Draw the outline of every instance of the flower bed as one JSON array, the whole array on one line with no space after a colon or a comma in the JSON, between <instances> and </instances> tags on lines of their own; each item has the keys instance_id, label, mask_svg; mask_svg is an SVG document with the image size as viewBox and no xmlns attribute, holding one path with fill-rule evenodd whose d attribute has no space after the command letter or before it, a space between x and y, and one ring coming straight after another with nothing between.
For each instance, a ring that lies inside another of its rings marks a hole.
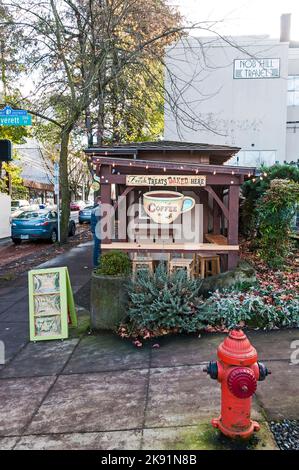
<instances>
[{"instance_id":1,"label":"flower bed","mask_svg":"<svg viewBox=\"0 0 299 470\"><path fill-rule=\"evenodd\" d=\"M130 337L146 339L168 334L185 333L193 333L201 331L225 331L238 325L249 328L261 328L268 329L288 327L299 327L299 272L276 272L263 269L263 264L258 269L256 285L252 286L245 284L241 285L234 289L213 292L208 299L203 299L200 295L200 280L189 280L185 272L180 271L169 277L162 265L154 275L144 271L129 287L129 304L127 321L121 325L118 331L121 337Z\"/></svg>"}]
</instances>

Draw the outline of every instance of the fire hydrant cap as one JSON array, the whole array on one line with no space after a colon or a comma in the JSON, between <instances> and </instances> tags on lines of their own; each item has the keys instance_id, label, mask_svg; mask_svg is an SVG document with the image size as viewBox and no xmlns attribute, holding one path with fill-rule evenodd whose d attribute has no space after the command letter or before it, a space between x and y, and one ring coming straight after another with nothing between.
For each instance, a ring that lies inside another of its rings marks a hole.
<instances>
[{"instance_id":1,"label":"fire hydrant cap","mask_svg":"<svg viewBox=\"0 0 299 470\"><path fill-rule=\"evenodd\" d=\"M218 347L218 359L229 365L238 365L249 366L253 364L257 361L257 353L255 348L251 344L247 337L242 330L236 329L231 331L225 339Z\"/></svg>"},{"instance_id":2,"label":"fire hydrant cap","mask_svg":"<svg viewBox=\"0 0 299 470\"><path fill-rule=\"evenodd\" d=\"M255 393L257 386L257 382L254 374L252 370L248 368L242 368L238 367L238 368L233 369L230 373L228 377L228 387L232 394L239 398L243 398L243 399L251 397Z\"/></svg>"}]
</instances>

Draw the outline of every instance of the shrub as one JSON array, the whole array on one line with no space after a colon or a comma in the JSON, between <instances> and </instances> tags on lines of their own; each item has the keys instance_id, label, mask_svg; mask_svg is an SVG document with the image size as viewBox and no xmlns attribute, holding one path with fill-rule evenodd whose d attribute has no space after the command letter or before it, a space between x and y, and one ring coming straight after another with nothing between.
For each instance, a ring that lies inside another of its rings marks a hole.
<instances>
[{"instance_id":1,"label":"shrub","mask_svg":"<svg viewBox=\"0 0 299 470\"><path fill-rule=\"evenodd\" d=\"M169 276L164 266L161 262L153 275L147 271L141 271L137 274L136 279L132 281L129 287L129 297L130 301L129 306L128 317L129 329L135 331L147 331L149 335L153 335L157 336L170 330L178 332L194 332L200 329L202 326L200 318L200 313L203 302L199 294L200 285L200 281L188 278L186 272L181 269Z\"/></svg>"},{"instance_id":2,"label":"shrub","mask_svg":"<svg viewBox=\"0 0 299 470\"><path fill-rule=\"evenodd\" d=\"M241 206L240 217L240 228L243 234L247 236L252 236L256 234L257 222L257 217L256 208L260 198L264 196L265 192L270 188L271 181L274 179L284 179L299 183L299 169L297 166L289 164L276 164L270 167L262 166L259 171L264 174L263 179L257 179L256 181L248 180L242 185L242 193L245 199Z\"/></svg>"},{"instance_id":3,"label":"shrub","mask_svg":"<svg viewBox=\"0 0 299 470\"><path fill-rule=\"evenodd\" d=\"M127 322L119 327L119 334L123 337L141 337L145 339L171 333L190 333L202 330L220 330L231 329L238 325L243 327L268 329L288 327L299 327L299 292L292 287L284 287L273 289L273 285L256 284L253 288L245 284L243 291L230 290L216 291L205 301L199 296L201 281L189 279L184 271L178 271L169 277L162 264L153 275L146 271L139 273L135 281L130 282L129 295L130 299Z\"/></svg>"},{"instance_id":4,"label":"shrub","mask_svg":"<svg viewBox=\"0 0 299 470\"><path fill-rule=\"evenodd\" d=\"M106 275L119 276L128 275L131 270L131 263L129 258L127 254L123 252L115 250L109 251L111 252L106 253L100 257L99 267L94 271L98 274Z\"/></svg>"},{"instance_id":5,"label":"shrub","mask_svg":"<svg viewBox=\"0 0 299 470\"><path fill-rule=\"evenodd\" d=\"M290 292L285 290L274 291L270 285L267 289L257 291L253 288L246 292L222 292L216 291L208 300L205 307L202 311L202 322L212 326L222 326L228 328L232 328L240 323L249 327L259 327L269 329L276 327L299 327L299 294Z\"/></svg>"},{"instance_id":6,"label":"shrub","mask_svg":"<svg viewBox=\"0 0 299 470\"><path fill-rule=\"evenodd\" d=\"M290 252L292 247L292 243L289 236L295 212L296 203L299 203L299 184L286 180L276 179L271 182L270 188L266 191L264 195L260 200L257 206L257 212L260 235L260 247L259 252L263 260L272 268L281 268Z\"/></svg>"}]
</instances>

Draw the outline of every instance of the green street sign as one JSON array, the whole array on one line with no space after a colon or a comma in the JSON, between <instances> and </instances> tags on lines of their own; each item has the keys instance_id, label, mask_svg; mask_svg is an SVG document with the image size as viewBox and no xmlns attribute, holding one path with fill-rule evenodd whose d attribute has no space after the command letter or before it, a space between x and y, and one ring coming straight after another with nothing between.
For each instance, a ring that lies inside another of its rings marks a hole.
<instances>
[{"instance_id":1,"label":"green street sign","mask_svg":"<svg viewBox=\"0 0 299 470\"><path fill-rule=\"evenodd\" d=\"M23 110L15 110L10 107L11 106L6 106L6 107L0 110L0 126L28 126L32 125L32 120L31 115L28 114L27 111Z\"/></svg>"}]
</instances>

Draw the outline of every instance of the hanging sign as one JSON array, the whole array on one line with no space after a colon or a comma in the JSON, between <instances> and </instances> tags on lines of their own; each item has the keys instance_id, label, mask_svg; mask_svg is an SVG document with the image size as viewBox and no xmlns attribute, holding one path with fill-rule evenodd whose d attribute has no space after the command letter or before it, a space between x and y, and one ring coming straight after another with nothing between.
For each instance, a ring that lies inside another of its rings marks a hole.
<instances>
[{"instance_id":1,"label":"hanging sign","mask_svg":"<svg viewBox=\"0 0 299 470\"><path fill-rule=\"evenodd\" d=\"M100 188L100 184L96 181L94 181L91 186L91 189L94 191L98 191Z\"/></svg>"},{"instance_id":2,"label":"hanging sign","mask_svg":"<svg viewBox=\"0 0 299 470\"><path fill-rule=\"evenodd\" d=\"M32 124L32 120L31 116L27 111L23 110L15 110L10 107L11 106L6 106L6 107L0 110L0 126L31 126Z\"/></svg>"},{"instance_id":3,"label":"hanging sign","mask_svg":"<svg viewBox=\"0 0 299 470\"><path fill-rule=\"evenodd\" d=\"M148 192L143 195L143 203L145 211L155 223L162 224L170 224L180 215L191 210L195 205L195 201L192 197L186 196L178 192L170 191L163 191L154 191Z\"/></svg>"},{"instance_id":4,"label":"hanging sign","mask_svg":"<svg viewBox=\"0 0 299 470\"><path fill-rule=\"evenodd\" d=\"M126 186L160 186L171 187L182 186L187 187L192 186L199 187L206 186L206 176L198 175L136 175L126 175Z\"/></svg>"},{"instance_id":5,"label":"hanging sign","mask_svg":"<svg viewBox=\"0 0 299 470\"><path fill-rule=\"evenodd\" d=\"M68 337L68 325L77 326L77 319L69 275L67 267L33 270L29 271L28 275L29 293L29 309L30 331L30 341L36 341L45 340L64 339Z\"/></svg>"}]
</instances>

